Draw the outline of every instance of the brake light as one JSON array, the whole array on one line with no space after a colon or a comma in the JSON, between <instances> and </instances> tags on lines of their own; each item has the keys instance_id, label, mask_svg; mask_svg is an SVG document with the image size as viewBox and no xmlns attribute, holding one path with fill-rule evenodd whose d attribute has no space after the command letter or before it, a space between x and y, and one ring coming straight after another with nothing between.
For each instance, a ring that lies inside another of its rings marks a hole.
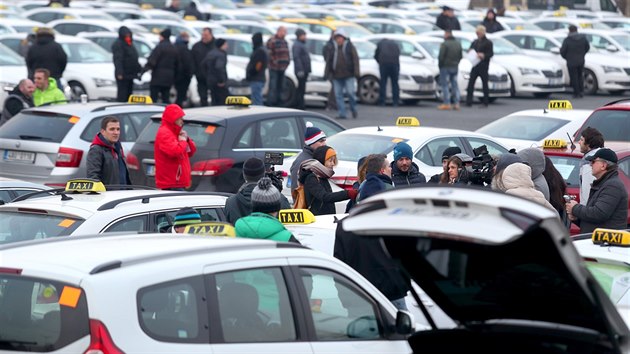
<instances>
[{"instance_id":1,"label":"brake light","mask_svg":"<svg viewBox=\"0 0 630 354\"><path fill-rule=\"evenodd\" d=\"M191 173L192 176L215 176L220 175L224 173L232 167L234 163L234 159L214 159L208 160L201 161L194 163Z\"/></svg>"},{"instance_id":2,"label":"brake light","mask_svg":"<svg viewBox=\"0 0 630 354\"><path fill-rule=\"evenodd\" d=\"M57 157L55 165L57 167L79 167L83 154L83 150L74 149L65 147L60 147L58 151Z\"/></svg>"},{"instance_id":3,"label":"brake light","mask_svg":"<svg viewBox=\"0 0 630 354\"><path fill-rule=\"evenodd\" d=\"M340 176L336 177L334 176L329 179L338 186L344 189L345 190L349 190L353 188L353 184L358 181L358 177L348 176Z\"/></svg>"},{"instance_id":4,"label":"brake light","mask_svg":"<svg viewBox=\"0 0 630 354\"><path fill-rule=\"evenodd\" d=\"M13 268L1 267L0 268L0 273L11 274L15 274L19 275L22 273L22 269Z\"/></svg>"},{"instance_id":5,"label":"brake light","mask_svg":"<svg viewBox=\"0 0 630 354\"><path fill-rule=\"evenodd\" d=\"M90 332L90 344L84 354L125 354L114 343L106 327L101 321L91 319L89 320Z\"/></svg>"},{"instance_id":6,"label":"brake light","mask_svg":"<svg viewBox=\"0 0 630 354\"><path fill-rule=\"evenodd\" d=\"M138 159L136 155L130 152L129 151L126 155L126 164L128 169L131 170L136 170L136 171L140 169L140 165Z\"/></svg>"}]
</instances>

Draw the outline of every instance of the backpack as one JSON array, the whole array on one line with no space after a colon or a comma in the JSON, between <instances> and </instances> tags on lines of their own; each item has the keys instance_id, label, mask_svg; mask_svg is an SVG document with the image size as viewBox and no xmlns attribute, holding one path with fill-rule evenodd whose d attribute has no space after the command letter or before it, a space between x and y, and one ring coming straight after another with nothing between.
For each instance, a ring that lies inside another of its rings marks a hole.
<instances>
[{"instance_id":1,"label":"backpack","mask_svg":"<svg viewBox=\"0 0 630 354\"><path fill-rule=\"evenodd\" d=\"M308 207L306 199L304 190L304 186L300 183L296 189L292 191L293 205L293 209L308 209Z\"/></svg>"}]
</instances>

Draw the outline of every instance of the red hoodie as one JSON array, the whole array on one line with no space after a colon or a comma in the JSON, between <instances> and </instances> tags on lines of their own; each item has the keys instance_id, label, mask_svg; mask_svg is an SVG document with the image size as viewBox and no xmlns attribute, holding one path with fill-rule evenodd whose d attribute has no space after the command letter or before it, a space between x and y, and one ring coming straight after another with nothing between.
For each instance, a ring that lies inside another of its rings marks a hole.
<instances>
[{"instance_id":1,"label":"red hoodie","mask_svg":"<svg viewBox=\"0 0 630 354\"><path fill-rule=\"evenodd\" d=\"M161 189L172 188L186 188L190 186L191 182L191 167L189 157L193 156L196 151L196 147L192 139L188 138L188 141L179 141L178 137L182 128L174 122L185 115L184 111L176 104L171 104L166 107L162 117L161 125L157 132L154 147L155 169L155 176L156 186Z\"/></svg>"}]
</instances>

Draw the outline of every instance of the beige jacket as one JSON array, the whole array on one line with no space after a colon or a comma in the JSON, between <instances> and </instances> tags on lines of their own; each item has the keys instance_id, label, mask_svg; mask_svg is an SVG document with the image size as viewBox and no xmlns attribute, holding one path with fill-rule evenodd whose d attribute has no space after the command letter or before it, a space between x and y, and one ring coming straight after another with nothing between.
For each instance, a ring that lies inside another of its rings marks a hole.
<instances>
[{"instance_id":1,"label":"beige jacket","mask_svg":"<svg viewBox=\"0 0 630 354\"><path fill-rule=\"evenodd\" d=\"M506 193L524 198L545 206L552 210L556 211L551 204L547 201L542 193L534 188L534 184L531 178L531 169L529 166L522 163L514 163L504 169L500 178L496 183L495 187L500 190Z\"/></svg>"}]
</instances>

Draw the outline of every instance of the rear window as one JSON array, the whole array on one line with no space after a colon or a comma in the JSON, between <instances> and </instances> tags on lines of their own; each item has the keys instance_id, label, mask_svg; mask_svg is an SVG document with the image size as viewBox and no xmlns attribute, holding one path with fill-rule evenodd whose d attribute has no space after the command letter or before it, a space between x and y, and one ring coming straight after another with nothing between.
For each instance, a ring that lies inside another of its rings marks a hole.
<instances>
[{"instance_id":1,"label":"rear window","mask_svg":"<svg viewBox=\"0 0 630 354\"><path fill-rule=\"evenodd\" d=\"M477 130L477 132L500 138L504 138L524 140L541 140L568 123L568 120L553 118L515 115L502 118L487 125ZM574 133L569 131L569 134Z\"/></svg>"},{"instance_id":2,"label":"rear window","mask_svg":"<svg viewBox=\"0 0 630 354\"><path fill-rule=\"evenodd\" d=\"M81 288L55 281L4 274L0 274L0 350L27 352L49 352L58 350L76 341L89 334L89 322L86 297Z\"/></svg>"},{"instance_id":3,"label":"rear window","mask_svg":"<svg viewBox=\"0 0 630 354\"><path fill-rule=\"evenodd\" d=\"M16 212L6 212L0 212L0 244L4 244L23 241L69 235L81 225L85 221L81 219L43 214Z\"/></svg>"},{"instance_id":4,"label":"rear window","mask_svg":"<svg viewBox=\"0 0 630 354\"><path fill-rule=\"evenodd\" d=\"M70 115L41 112L23 112L19 113L11 119L0 128L0 138L11 139L40 141L60 143L74 124L70 122Z\"/></svg>"},{"instance_id":5,"label":"rear window","mask_svg":"<svg viewBox=\"0 0 630 354\"><path fill-rule=\"evenodd\" d=\"M554 167L558 170L569 187L579 187L580 183L579 176L580 163L581 159L577 157L559 156L553 156L547 155L554 165Z\"/></svg>"},{"instance_id":6,"label":"rear window","mask_svg":"<svg viewBox=\"0 0 630 354\"><path fill-rule=\"evenodd\" d=\"M606 141L630 141L630 110L601 110L599 111L595 111L587 120L583 126L582 130L589 126L595 128L602 133ZM575 136L580 137L581 131Z\"/></svg>"},{"instance_id":7,"label":"rear window","mask_svg":"<svg viewBox=\"0 0 630 354\"><path fill-rule=\"evenodd\" d=\"M225 132L225 128L220 126L205 123L191 122L185 122L183 129L187 132L189 137L193 140L198 149L219 150L223 136ZM138 138L137 143L143 143L154 144L156 135L160 125L160 119L152 119L150 123L146 126Z\"/></svg>"},{"instance_id":8,"label":"rear window","mask_svg":"<svg viewBox=\"0 0 630 354\"><path fill-rule=\"evenodd\" d=\"M337 154L338 160L351 161L357 161L362 157L372 154L387 154L392 151L395 145L401 141L406 141L405 139L383 136L378 136L358 134L337 134L327 139L327 145L333 146Z\"/></svg>"}]
</instances>

